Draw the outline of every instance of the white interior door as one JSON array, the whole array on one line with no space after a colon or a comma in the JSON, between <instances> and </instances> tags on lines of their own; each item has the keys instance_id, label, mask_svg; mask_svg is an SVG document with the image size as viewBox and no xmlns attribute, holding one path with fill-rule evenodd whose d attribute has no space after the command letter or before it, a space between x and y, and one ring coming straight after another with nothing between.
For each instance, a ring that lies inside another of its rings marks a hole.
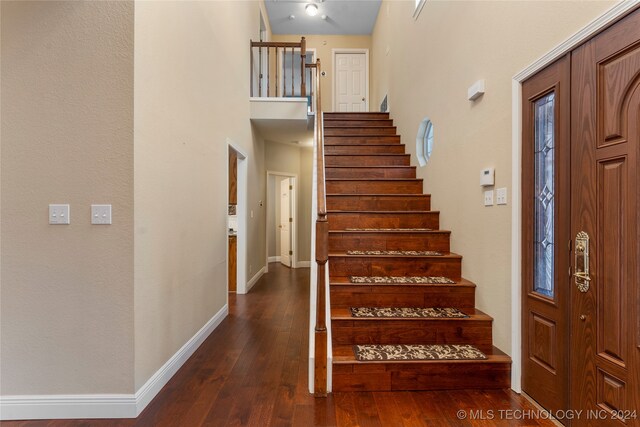
<instances>
[{"instance_id":1,"label":"white interior door","mask_svg":"<svg viewBox=\"0 0 640 427\"><path fill-rule=\"evenodd\" d=\"M341 112L366 112L367 80L366 72L367 74L366 53L336 53L335 58L335 97L336 111Z\"/></svg>"},{"instance_id":2,"label":"white interior door","mask_svg":"<svg viewBox=\"0 0 640 427\"><path fill-rule=\"evenodd\" d=\"M291 268L291 261L292 257L291 248L291 222L292 218L291 211L291 179L287 178L282 180L280 184L280 223L279 227L280 231L280 251L281 255L280 257L281 263Z\"/></svg>"}]
</instances>

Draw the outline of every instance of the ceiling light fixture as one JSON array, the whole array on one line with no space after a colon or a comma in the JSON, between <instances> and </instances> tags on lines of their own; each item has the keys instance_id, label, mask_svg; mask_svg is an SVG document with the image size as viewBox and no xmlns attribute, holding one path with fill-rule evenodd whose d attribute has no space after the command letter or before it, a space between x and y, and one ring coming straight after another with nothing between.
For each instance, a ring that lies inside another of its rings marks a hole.
<instances>
[{"instance_id":1,"label":"ceiling light fixture","mask_svg":"<svg viewBox=\"0 0 640 427\"><path fill-rule=\"evenodd\" d=\"M327 16L328 15L325 14L321 15L321 19L324 20L328 19L327 18Z\"/></svg>"},{"instance_id":2,"label":"ceiling light fixture","mask_svg":"<svg viewBox=\"0 0 640 427\"><path fill-rule=\"evenodd\" d=\"M318 7L317 5L313 3L310 3L306 5L305 10L308 16L313 16L317 15L318 11Z\"/></svg>"}]
</instances>

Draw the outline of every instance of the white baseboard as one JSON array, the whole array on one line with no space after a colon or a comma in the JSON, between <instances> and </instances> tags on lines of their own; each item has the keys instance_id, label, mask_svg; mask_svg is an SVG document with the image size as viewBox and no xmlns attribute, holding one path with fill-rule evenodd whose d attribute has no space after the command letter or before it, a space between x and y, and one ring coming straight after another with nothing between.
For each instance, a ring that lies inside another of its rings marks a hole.
<instances>
[{"instance_id":1,"label":"white baseboard","mask_svg":"<svg viewBox=\"0 0 640 427\"><path fill-rule=\"evenodd\" d=\"M247 294L250 290L264 274L266 269L266 267L263 267L247 282L246 289Z\"/></svg>"},{"instance_id":2,"label":"white baseboard","mask_svg":"<svg viewBox=\"0 0 640 427\"><path fill-rule=\"evenodd\" d=\"M311 263L310 261L298 261L296 265L297 265L297 268L309 268Z\"/></svg>"},{"instance_id":3,"label":"white baseboard","mask_svg":"<svg viewBox=\"0 0 640 427\"><path fill-rule=\"evenodd\" d=\"M59 395L32 395L0 396L0 420L55 419L87 419L110 418L134 418L138 416L173 376L228 314L228 305L225 304L192 338L188 341L134 394Z\"/></svg>"},{"instance_id":4,"label":"white baseboard","mask_svg":"<svg viewBox=\"0 0 640 427\"><path fill-rule=\"evenodd\" d=\"M281 260L281 256L272 256L268 257L268 262L280 262Z\"/></svg>"}]
</instances>

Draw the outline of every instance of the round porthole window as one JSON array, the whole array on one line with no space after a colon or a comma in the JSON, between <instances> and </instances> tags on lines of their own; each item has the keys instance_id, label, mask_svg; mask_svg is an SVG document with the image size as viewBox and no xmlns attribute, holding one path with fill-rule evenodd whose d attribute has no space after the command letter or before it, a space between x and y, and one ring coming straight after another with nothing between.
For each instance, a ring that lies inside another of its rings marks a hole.
<instances>
[{"instance_id":1,"label":"round porthole window","mask_svg":"<svg viewBox=\"0 0 640 427\"><path fill-rule=\"evenodd\" d=\"M426 118L420 123L416 139L416 150L418 161L420 166L426 166L432 152L434 140L434 135L433 124L429 118Z\"/></svg>"}]
</instances>

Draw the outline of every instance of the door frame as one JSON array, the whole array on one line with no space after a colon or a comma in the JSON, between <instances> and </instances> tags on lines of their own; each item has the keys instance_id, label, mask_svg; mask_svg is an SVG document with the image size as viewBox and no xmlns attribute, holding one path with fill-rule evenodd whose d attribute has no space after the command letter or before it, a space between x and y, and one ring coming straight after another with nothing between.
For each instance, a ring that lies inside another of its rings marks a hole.
<instances>
[{"instance_id":1,"label":"door frame","mask_svg":"<svg viewBox=\"0 0 640 427\"><path fill-rule=\"evenodd\" d=\"M237 208L236 215L238 224L237 243L237 279L236 294L247 294L247 240L248 224L247 220L248 184L248 156L245 151L236 143L229 138L226 138L226 146L227 150L226 161L226 183L225 190L227 194L226 197L224 229L225 236L228 236L228 206L229 198L228 194L229 180L229 148L232 148L237 154ZM228 302L228 262L229 256L227 240L225 238L226 268L225 266L226 278L226 284L227 304Z\"/></svg>"},{"instance_id":2,"label":"door frame","mask_svg":"<svg viewBox=\"0 0 640 427\"><path fill-rule=\"evenodd\" d=\"M511 388L517 393L521 393L522 357L521 317L522 313L522 283L521 279L522 245L522 208L521 179L522 165L522 83L583 43L619 20L637 8L638 4L634 2L621 2L616 4L587 25L512 77L512 185L511 272L511 301L512 305L511 320L511 332L512 344L511 348L512 368Z\"/></svg>"},{"instance_id":3,"label":"door frame","mask_svg":"<svg viewBox=\"0 0 640 427\"><path fill-rule=\"evenodd\" d=\"M335 82L336 68L336 54L341 54L356 53L365 54L366 68L366 77L365 81L366 89L365 111L369 111L370 88L369 84L370 74L369 49L365 48L334 48L332 51L331 85L332 89L332 111L336 112L336 92L335 94L336 86Z\"/></svg>"},{"instance_id":4,"label":"door frame","mask_svg":"<svg viewBox=\"0 0 640 427\"><path fill-rule=\"evenodd\" d=\"M293 255L291 262L291 268L295 269L299 267L299 263L297 243L297 226L298 221L297 217L298 203L298 191L297 187L299 184L298 175L293 173L266 170L266 181L267 185L266 194L266 222L267 226L265 229L265 263L266 265L265 272L269 272L269 233L268 226L271 215L270 214L270 207L272 203L275 203L275 194L269 191L269 186L268 184L270 176L281 176L293 179L294 192L292 194L292 198L291 202L292 206L292 211L291 248Z\"/></svg>"}]
</instances>

